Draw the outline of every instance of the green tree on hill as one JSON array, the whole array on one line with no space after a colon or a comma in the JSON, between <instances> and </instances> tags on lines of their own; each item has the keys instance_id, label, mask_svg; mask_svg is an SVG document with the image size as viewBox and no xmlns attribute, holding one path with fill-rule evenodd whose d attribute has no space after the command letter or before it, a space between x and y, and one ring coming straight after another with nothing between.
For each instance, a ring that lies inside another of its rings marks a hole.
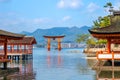
<instances>
[{"instance_id":1,"label":"green tree on hill","mask_svg":"<svg viewBox=\"0 0 120 80\"><path fill-rule=\"evenodd\" d=\"M111 2L109 2L105 4L104 7L105 8L107 8L110 13L110 15L106 16L102 17L100 15L100 18L99 16L97 20L93 21L93 28L97 28L108 27L110 24L111 26L111 20L110 16L111 15L113 11L113 7ZM96 44L106 44L106 42L108 41L104 40L101 39L97 41Z\"/></svg>"},{"instance_id":2,"label":"green tree on hill","mask_svg":"<svg viewBox=\"0 0 120 80\"><path fill-rule=\"evenodd\" d=\"M109 2L105 4L104 8L107 8L110 13L110 15L109 15L102 17L100 15L100 18L99 16L97 20L93 21L93 25L92 28L96 28L109 27L107 26L111 25L111 17L110 19L111 15L112 11L113 13L113 7L111 2ZM88 46L93 45L101 45L104 44L102 45L106 44L107 40L101 40L103 39L97 40L95 39L88 34L81 34L83 35L78 35L76 40L78 43L85 42Z\"/></svg>"},{"instance_id":3,"label":"green tree on hill","mask_svg":"<svg viewBox=\"0 0 120 80\"><path fill-rule=\"evenodd\" d=\"M105 8L107 8L110 13L110 15L102 17L100 15L100 18L99 16L97 20L93 21L93 28L97 28L106 27L110 25L111 25L111 21L110 16L111 15L113 11L113 7L111 2L109 2L105 4L104 7Z\"/></svg>"},{"instance_id":4,"label":"green tree on hill","mask_svg":"<svg viewBox=\"0 0 120 80\"><path fill-rule=\"evenodd\" d=\"M91 34L79 34L81 35L77 35L77 37L76 42L81 43L86 43L87 45L87 47L94 46L95 46L96 42L96 39L91 36L89 35Z\"/></svg>"},{"instance_id":5,"label":"green tree on hill","mask_svg":"<svg viewBox=\"0 0 120 80\"><path fill-rule=\"evenodd\" d=\"M113 7L111 2L109 2L105 4L104 7L105 8L107 8L110 13L110 15L111 15L113 11Z\"/></svg>"},{"instance_id":6,"label":"green tree on hill","mask_svg":"<svg viewBox=\"0 0 120 80\"><path fill-rule=\"evenodd\" d=\"M110 17L109 16L101 17L102 16L98 17L98 19L94 21L93 22L93 28L99 28L109 26L111 24L110 21Z\"/></svg>"},{"instance_id":7,"label":"green tree on hill","mask_svg":"<svg viewBox=\"0 0 120 80\"><path fill-rule=\"evenodd\" d=\"M81 35L77 35L77 37L76 42L81 43L82 42L86 42L89 36L89 34L79 34Z\"/></svg>"}]
</instances>

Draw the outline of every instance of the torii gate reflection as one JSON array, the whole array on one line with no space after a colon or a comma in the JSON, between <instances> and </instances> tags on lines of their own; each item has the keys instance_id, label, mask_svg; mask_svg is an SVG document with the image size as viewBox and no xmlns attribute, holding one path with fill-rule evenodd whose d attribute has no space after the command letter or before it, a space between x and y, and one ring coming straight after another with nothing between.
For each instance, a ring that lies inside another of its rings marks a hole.
<instances>
[{"instance_id":1,"label":"torii gate reflection","mask_svg":"<svg viewBox=\"0 0 120 80\"><path fill-rule=\"evenodd\" d=\"M61 66L63 61L60 54L60 51L57 52L59 53L55 56L51 56L50 53L51 55L50 51L48 51L47 56L46 60L47 58L47 63L48 67L51 67L53 64L57 66Z\"/></svg>"},{"instance_id":2,"label":"torii gate reflection","mask_svg":"<svg viewBox=\"0 0 120 80\"><path fill-rule=\"evenodd\" d=\"M47 48L49 52L50 50L51 46L50 48L51 40L52 39L54 40L57 39L58 45L58 49L60 52L61 48L61 39L65 37L66 36L44 36L42 37L47 38Z\"/></svg>"}]
</instances>

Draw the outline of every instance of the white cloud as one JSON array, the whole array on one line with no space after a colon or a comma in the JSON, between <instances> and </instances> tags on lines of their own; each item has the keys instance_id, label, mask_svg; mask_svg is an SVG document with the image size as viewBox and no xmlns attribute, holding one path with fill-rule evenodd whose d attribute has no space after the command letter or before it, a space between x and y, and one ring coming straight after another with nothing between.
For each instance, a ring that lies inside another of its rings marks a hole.
<instances>
[{"instance_id":1,"label":"white cloud","mask_svg":"<svg viewBox=\"0 0 120 80\"><path fill-rule=\"evenodd\" d=\"M99 7L99 6L92 2L87 6L87 10L90 12L93 12L97 10Z\"/></svg>"},{"instance_id":2,"label":"white cloud","mask_svg":"<svg viewBox=\"0 0 120 80\"><path fill-rule=\"evenodd\" d=\"M59 9L60 8L62 8L66 5L65 4L64 0L61 0L58 4Z\"/></svg>"},{"instance_id":3,"label":"white cloud","mask_svg":"<svg viewBox=\"0 0 120 80\"><path fill-rule=\"evenodd\" d=\"M48 18L36 18L30 19L22 17L20 17L22 16L18 14L13 12L8 12L10 13L0 13L0 19L1 17L0 21L1 25L3 21L3 24L5 21L6 25L9 24L7 25L12 24L16 24L23 23L36 24L44 23L52 21Z\"/></svg>"},{"instance_id":4,"label":"white cloud","mask_svg":"<svg viewBox=\"0 0 120 80\"><path fill-rule=\"evenodd\" d=\"M71 17L69 16L64 16L62 20L63 21L67 21L71 19Z\"/></svg>"},{"instance_id":5,"label":"white cloud","mask_svg":"<svg viewBox=\"0 0 120 80\"><path fill-rule=\"evenodd\" d=\"M50 19L40 18L29 19L23 18L18 18L14 19L10 18L5 18L1 20L0 19L0 24L4 26L13 26L21 24L28 25L38 25L46 23L49 23L50 21ZM21 27L22 27L22 26L21 25Z\"/></svg>"},{"instance_id":6,"label":"white cloud","mask_svg":"<svg viewBox=\"0 0 120 80\"><path fill-rule=\"evenodd\" d=\"M5 18L5 19L0 20L0 24L5 27L6 26L12 26L22 24L26 21L18 18L16 19Z\"/></svg>"},{"instance_id":7,"label":"white cloud","mask_svg":"<svg viewBox=\"0 0 120 80\"><path fill-rule=\"evenodd\" d=\"M60 8L71 8L75 9L80 7L82 5L82 1L80 0L60 0L57 5L59 9Z\"/></svg>"},{"instance_id":8,"label":"white cloud","mask_svg":"<svg viewBox=\"0 0 120 80\"><path fill-rule=\"evenodd\" d=\"M0 22L0 29L7 30L13 31L11 30L13 29L17 29L18 31L29 30L33 31L34 30L42 25L45 25L50 23L51 21L51 19L47 18L35 18L31 19L25 18L21 16L18 14L10 12L11 13L3 13L5 14L1 13L0 14L0 19L1 17ZM16 30L12 30L15 31L16 33Z\"/></svg>"}]
</instances>

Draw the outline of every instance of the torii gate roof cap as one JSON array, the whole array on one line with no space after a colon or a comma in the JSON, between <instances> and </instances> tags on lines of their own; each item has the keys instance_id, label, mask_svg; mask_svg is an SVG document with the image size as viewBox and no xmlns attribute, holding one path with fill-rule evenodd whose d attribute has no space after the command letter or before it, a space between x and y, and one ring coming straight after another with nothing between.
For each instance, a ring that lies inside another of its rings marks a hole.
<instances>
[{"instance_id":1,"label":"torii gate roof cap","mask_svg":"<svg viewBox=\"0 0 120 80\"><path fill-rule=\"evenodd\" d=\"M61 38L65 37L65 35L59 36L45 36L47 35L43 36L43 37L48 38Z\"/></svg>"}]
</instances>

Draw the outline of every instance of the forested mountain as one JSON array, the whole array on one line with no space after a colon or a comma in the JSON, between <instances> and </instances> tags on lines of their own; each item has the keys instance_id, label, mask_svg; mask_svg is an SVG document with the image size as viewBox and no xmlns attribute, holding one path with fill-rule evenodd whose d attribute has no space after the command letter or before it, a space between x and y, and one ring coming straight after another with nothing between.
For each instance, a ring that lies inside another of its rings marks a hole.
<instances>
[{"instance_id":1,"label":"forested mountain","mask_svg":"<svg viewBox=\"0 0 120 80\"><path fill-rule=\"evenodd\" d=\"M61 35L65 35L65 38L62 40L65 42L75 42L76 38L78 34L84 34L88 33L88 29L90 29L90 27L86 26L81 26L83 27L78 28L80 27L74 27L68 28L70 27L56 27L48 29L38 29L31 33L30 32L26 32L24 31L20 33L27 35L28 36L34 36L36 38L37 42L37 43L41 43L45 41L44 40L43 36L46 35L52 35L50 36L55 35L53 36Z\"/></svg>"}]
</instances>

